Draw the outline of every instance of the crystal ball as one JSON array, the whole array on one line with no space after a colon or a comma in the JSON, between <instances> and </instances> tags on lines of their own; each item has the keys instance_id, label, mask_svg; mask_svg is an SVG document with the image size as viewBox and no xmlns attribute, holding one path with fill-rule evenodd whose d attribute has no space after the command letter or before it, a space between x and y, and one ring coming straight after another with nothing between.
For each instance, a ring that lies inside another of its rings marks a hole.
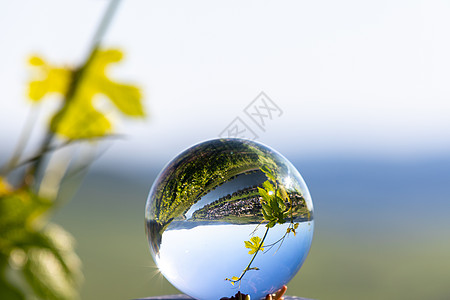
<instances>
[{"instance_id":1,"label":"crystal ball","mask_svg":"<svg viewBox=\"0 0 450 300\"><path fill-rule=\"evenodd\" d=\"M214 300L232 296L238 292L250 295L251 299L260 299L284 286L296 275L306 258L312 242L314 224L313 217L313 205L307 186L296 168L278 152L258 142L241 139L213 139L190 147L168 163L158 176L150 191L145 210L146 231L151 253L158 268L168 281L185 294L200 300Z\"/></svg>"}]
</instances>

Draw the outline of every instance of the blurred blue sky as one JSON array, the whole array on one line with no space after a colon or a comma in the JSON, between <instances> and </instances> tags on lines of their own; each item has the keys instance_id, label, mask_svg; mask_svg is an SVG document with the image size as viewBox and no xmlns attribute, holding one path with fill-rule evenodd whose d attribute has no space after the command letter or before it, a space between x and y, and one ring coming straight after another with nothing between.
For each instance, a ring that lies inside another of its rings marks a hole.
<instances>
[{"instance_id":1,"label":"blurred blue sky","mask_svg":"<svg viewBox=\"0 0 450 300\"><path fill-rule=\"evenodd\" d=\"M137 83L142 87L149 116L146 121L117 122L118 130L127 134L127 141L115 143L100 162L124 161L137 166L168 160L183 149L202 140L216 137L236 117L240 117L257 133L260 141L273 147L290 158L301 157L307 159L333 156L356 157L382 157L395 160L414 159L445 155L450 148L449 130L450 126L450 34L450 3L445 1L198 1L123 1L104 42L105 47L120 47L127 53L123 62L109 69L113 78ZM25 90L29 72L26 66L26 57L36 52L55 64L76 64L83 60L96 27L106 6L106 1L34 1L0 2L0 55L3 60L0 76L2 89L0 119L2 151L10 153L29 111ZM266 132L261 131L242 111L263 90L283 111L283 115L267 123ZM41 108L39 120L46 121L60 100L54 97ZM99 97L98 106L115 114L108 102ZM35 136L41 131L37 125Z\"/></svg>"}]
</instances>

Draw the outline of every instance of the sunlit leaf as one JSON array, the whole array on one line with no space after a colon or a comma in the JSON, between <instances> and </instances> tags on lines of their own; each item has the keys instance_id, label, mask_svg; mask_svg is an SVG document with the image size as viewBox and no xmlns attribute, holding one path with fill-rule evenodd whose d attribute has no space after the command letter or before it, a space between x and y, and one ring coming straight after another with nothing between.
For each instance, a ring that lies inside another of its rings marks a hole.
<instances>
[{"instance_id":1,"label":"sunlit leaf","mask_svg":"<svg viewBox=\"0 0 450 300\"><path fill-rule=\"evenodd\" d=\"M268 204L262 204L262 209L263 209L262 211L265 218L266 219L270 219L270 218L273 214L273 212L271 208Z\"/></svg>"},{"instance_id":2,"label":"sunlit leaf","mask_svg":"<svg viewBox=\"0 0 450 300\"><path fill-rule=\"evenodd\" d=\"M258 251L264 251L263 245L261 242L261 238L257 237L259 236L255 236L251 238L250 241L245 241L244 243L246 248L250 249L251 250L247 253L249 254L253 254L257 252Z\"/></svg>"},{"instance_id":3,"label":"sunlit leaf","mask_svg":"<svg viewBox=\"0 0 450 300\"><path fill-rule=\"evenodd\" d=\"M277 222L275 221L277 220L272 220L267 224L266 225L267 228L271 228L275 226Z\"/></svg>"},{"instance_id":4,"label":"sunlit leaf","mask_svg":"<svg viewBox=\"0 0 450 300\"><path fill-rule=\"evenodd\" d=\"M239 278L237 276L233 276L233 278L232 276L230 280L230 278L225 278L225 280L230 281L230 283L234 286L237 281L239 281Z\"/></svg>"},{"instance_id":5,"label":"sunlit leaf","mask_svg":"<svg viewBox=\"0 0 450 300\"><path fill-rule=\"evenodd\" d=\"M43 299L59 300L64 299L75 299L77 294L77 293L71 278L65 272L60 262L51 251L47 249L35 248L29 250L28 258L23 271L26 279L37 296Z\"/></svg>"},{"instance_id":6,"label":"sunlit leaf","mask_svg":"<svg viewBox=\"0 0 450 300\"><path fill-rule=\"evenodd\" d=\"M0 239L11 230L20 230L30 228L34 225L38 218L39 218L45 214L51 206L51 202L49 200L39 197L28 188L24 188L15 190L3 195L0 195Z\"/></svg>"},{"instance_id":7,"label":"sunlit leaf","mask_svg":"<svg viewBox=\"0 0 450 300\"><path fill-rule=\"evenodd\" d=\"M260 195L263 199L264 204L265 203L269 203L270 201L270 196L266 190L258 187L258 190Z\"/></svg>"},{"instance_id":8,"label":"sunlit leaf","mask_svg":"<svg viewBox=\"0 0 450 300\"><path fill-rule=\"evenodd\" d=\"M273 193L275 190L274 186L270 183L271 182L267 180L267 182L266 180L263 184L263 187L267 192L270 196L271 195L270 191L271 192Z\"/></svg>"},{"instance_id":9,"label":"sunlit leaf","mask_svg":"<svg viewBox=\"0 0 450 300\"><path fill-rule=\"evenodd\" d=\"M270 162L262 156L258 159L263 162L263 166L260 168L262 172L264 172L267 177L274 182L276 181L275 175L274 174L274 170L270 169L268 165Z\"/></svg>"},{"instance_id":10,"label":"sunlit leaf","mask_svg":"<svg viewBox=\"0 0 450 300\"><path fill-rule=\"evenodd\" d=\"M112 131L112 124L103 114L99 112L92 106L88 104L81 103L77 105L66 106L66 110L59 111L52 119L50 126L51 130L71 139L77 139L97 137L103 136Z\"/></svg>"},{"instance_id":11,"label":"sunlit leaf","mask_svg":"<svg viewBox=\"0 0 450 300\"><path fill-rule=\"evenodd\" d=\"M276 200L277 200L277 204L280 209L280 211L285 212L286 210L286 206L284 201L281 197L275 196Z\"/></svg>"},{"instance_id":12,"label":"sunlit leaf","mask_svg":"<svg viewBox=\"0 0 450 300\"><path fill-rule=\"evenodd\" d=\"M75 71L68 68L55 67L48 64L40 58L35 56L30 59L30 64L39 70L38 79L30 82L29 91L29 97L33 100L39 100L49 93L55 92L61 94L65 99L63 106L52 118L50 128L54 132L70 139L84 139L104 136L111 133L113 128L111 122L100 108L96 107L96 101L97 95L105 95L123 115L134 117L144 117L145 113L141 101L142 96L140 90L135 86L116 82L107 77L106 70L111 63L119 62L124 54L118 50L98 50L85 66Z\"/></svg>"},{"instance_id":13,"label":"sunlit leaf","mask_svg":"<svg viewBox=\"0 0 450 300\"><path fill-rule=\"evenodd\" d=\"M23 270L24 275L27 281L35 293L43 299L76 299L80 281L81 280L80 261L73 250L73 238L61 228L53 224L49 224L43 231L38 233L32 247L27 250L28 258Z\"/></svg>"},{"instance_id":14,"label":"sunlit leaf","mask_svg":"<svg viewBox=\"0 0 450 300\"><path fill-rule=\"evenodd\" d=\"M34 101L40 101L43 97L49 93L57 93L65 95L68 89L71 79L72 73L70 69L66 68L50 66L41 58L37 56L32 56L29 60L29 64L35 67L34 74L36 79L31 81L29 84L29 98Z\"/></svg>"},{"instance_id":15,"label":"sunlit leaf","mask_svg":"<svg viewBox=\"0 0 450 300\"><path fill-rule=\"evenodd\" d=\"M29 60L29 64L33 66L40 66L45 65L45 63L43 59L37 56L31 56Z\"/></svg>"},{"instance_id":16,"label":"sunlit leaf","mask_svg":"<svg viewBox=\"0 0 450 300\"><path fill-rule=\"evenodd\" d=\"M52 201L39 197L30 188L20 188L9 192L0 196L0 257L8 258L10 264L14 266L23 275L30 287L40 299L75 299L79 286L80 276L80 262L73 250L73 242L71 237L59 227L51 224L43 227L43 221L47 211L52 207ZM22 295L14 292L14 287L7 282L0 274L0 286L4 285L3 292L14 293L6 297L0 297L0 299L23 299ZM23 259L18 260L15 254L21 254Z\"/></svg>"},{"instance_id":17,"label":"sunlit leaf","mask_svg":"<svg viewBox=\"0 0 450 300\"><path fill-rule=\"evenodd\" d=\"M283 185L280 185L278 190L281 198L285 201L286 201L286 202L290 200L285 188L284 187Z\"/></svg>"}]
</instances>

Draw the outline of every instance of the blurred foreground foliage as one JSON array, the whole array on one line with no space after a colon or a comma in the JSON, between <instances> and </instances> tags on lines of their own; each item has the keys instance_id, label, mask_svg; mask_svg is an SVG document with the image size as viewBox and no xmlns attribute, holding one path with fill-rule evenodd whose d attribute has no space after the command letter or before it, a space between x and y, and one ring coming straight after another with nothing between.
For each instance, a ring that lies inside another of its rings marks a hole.
<instances>
[{"instance_id":1,"label":"blurred foreground foliage","mask_svg":"<svg viewBox=\"0 0 450 300\"><path fill-rule=\"evenodd\" d=\"M3 169L0 178L0 299L77 299L82 276L80 260L74 251L74 241L70 234L56 224L50 222L50 218L63 201L60 191L61 186L65 179L82 169L86 169L93 161L91 156L79 158L75 165L72 155L62 159L54 156L60 149L78 145L82 143L89 145L95 151L93 139L101 139L113 134L112 122L105 112L95 107L94 100L100 94L106 96L123 115L133 117L145 117L140 90L135 86L116 82L106 77L106 67L110 64L121 60L122 52L115 49L103 50L95 47L84 64L77 68L54 66L44 61L41 57L34 56L28 61L34 70L34 76L29 85L29 98L34 102L40 101L49 94L56 93L62 96L62 104L52 117L47 129L47 133L33 156L20 161L24 145L20 146ZM25 142L29 139L30 132L25 132Z\"/></svg>"},{"instance_id":2,"label":"blurred foreground foliage","mask_svg":"<svg viewBox=\"0 0 450 300\"><path fill-rule=\"evenodd\" d=\"M78 258L73 250L73 239L69 234L57 225L46 222L45 218L52 206L52 201L38 196L27 186L13 191L3 181L3 188L0 192L0 299L27 299L23 291L25 282L33 294L42 299L73 299L77 294L77 288L81 278L80 263ZM18 285L10 280L18 275L22 275L22 284Z\"/></svg>"}]
</instances>

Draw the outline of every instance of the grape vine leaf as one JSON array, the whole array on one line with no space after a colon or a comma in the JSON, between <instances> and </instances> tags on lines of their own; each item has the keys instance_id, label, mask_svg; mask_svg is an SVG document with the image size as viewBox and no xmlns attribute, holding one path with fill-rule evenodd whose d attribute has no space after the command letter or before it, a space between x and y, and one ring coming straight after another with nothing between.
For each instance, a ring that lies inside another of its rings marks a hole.
<instances>
[{"instance_id":1,"label":"grape vine leaf","mask_svg":"<svg viewBox=\"0 0 450 300\"><path fill-rule=\"evenodd\" d=\"M7 186L6 180L0 177L0 184L4 187L0 187L0 273L0 290L3 285L5 294L0 293L0 299L22 299L22 295L18 291L28 291L32 290L37 297L36 299L63 300L75 299L78 291L81 279L80 262L73 249L73 238L65 231L56 225L49 223L44 226L49 211L52 207L52 201L38 196L28 187L14 189ZM14 262L14 267L21 276L21 280L4 276L6 268L10 265L12 260L21 262ZM19 252L25 259L13 259ZM26 282L28 287L22 288Z\"/></svg>"},{"instance_id":2,"label":"grape vine leaf","mask_svg":"<svg viewBox=\"0 0 450 300\"><path fill-rule=\"evenodd\" d=\"M235 285L235 281L236 282L240 279L236 276L232 276L230 280L229 278L224 279L230 281L232 285Z\"/></svg>"},{"instance_id":3,"label":"grape vine leaf","mask_svg":"<svg viewBox=\"0 0 450 300\"><path fill-rule=\"evenodd\" d=\"M51 131L69 139L81 139L101 137L111 133L113 128L110 120L105 113L99 110L96 104L99 95L106 96L122 114L129 117L144 117L145 113L141 102L142 96L138 87L113 81L106 74L107 67L111 64L120 61L123 56L122 51L115 49L97 50L90 60L82 67L78 69L50 65L38 56L31 57L29 63L36 70L35 79L29 83L29 98L36 103L49 93L58 93L64 97L64 102L62 106L51 119L50 126ZM75 83L77 88L72 88Z\"/></svg>"},{"instance_id":4,"label":"grape vine leaf","mask_svg":"<svg viewBox=\"0 0 450 300\"><path fill-rule=\"evenodd\" d=\"M263 245L261 242L261 238L257 236L255 236L251 238L250 241L245 241L245 247L251 250L247 253L249 254L253 254L257 252L258 251L264 251Z\"/></svg>"},{"instance_id":5,"label":"grape vine leaf","mask_svg":"<svg viewBox=\"0 0 450 300\"><path fill-rule=\"evenodd\" d=\"M27 260L22 270L24 277L37 296L43 299L53 300L70 299L75 299L77 294L81 277L79 257L73 252L73 239L68 233L58 226L54 224L49 224L43 231L36 233L36 242L34 246L27 249Z\"/></svg>"},{"instance_id":6,"label":"grape vine leaf","mask_svg":"<svg viewBox=\"0 0 450 300\"><path fill-rule=\"evenodd\" d=\"M268 221L266 227L271 228L275 226L276 223L281 224L285 223L285 219L288 215L287 212L287 208L282 197L281 188L276 189L269 180L263 183L263 188L258 188L259 193L261 197L262 212L264 219Z\"/></svg>"}]
</instances>

